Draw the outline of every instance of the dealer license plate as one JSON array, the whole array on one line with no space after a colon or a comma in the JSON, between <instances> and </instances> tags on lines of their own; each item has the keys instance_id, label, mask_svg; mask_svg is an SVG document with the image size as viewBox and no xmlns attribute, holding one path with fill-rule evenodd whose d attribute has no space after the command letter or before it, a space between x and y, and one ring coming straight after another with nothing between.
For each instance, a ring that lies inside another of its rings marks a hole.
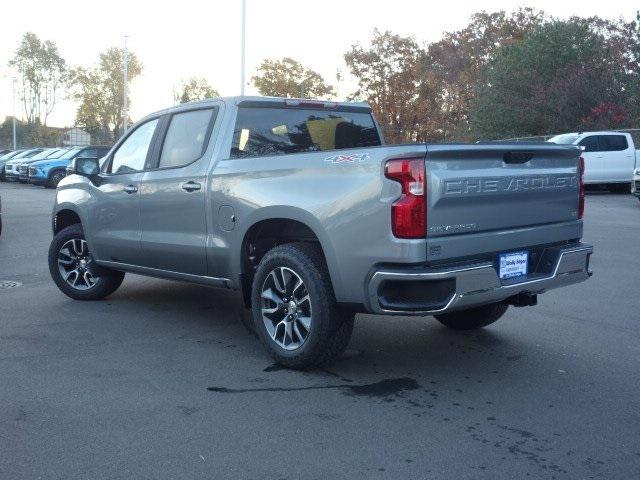
<instances>
[{"instance_id":1,"label":"dealer license plate","mask_svg":"<svg viewBox=\"0 0 640 480\"><path fill-rule=\"evenodd\" d=\"M527 275L528 271L528 251L523 251L521 252L517 252L501 254L499 256L499 275L500 279L505 279L520 276Z\"/></svg>"}]
</instances>

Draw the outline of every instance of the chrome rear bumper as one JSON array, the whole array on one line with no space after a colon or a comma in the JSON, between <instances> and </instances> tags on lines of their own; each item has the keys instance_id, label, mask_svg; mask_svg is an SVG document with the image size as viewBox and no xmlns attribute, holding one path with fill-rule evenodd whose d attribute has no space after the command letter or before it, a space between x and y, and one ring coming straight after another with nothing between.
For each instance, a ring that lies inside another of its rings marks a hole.
<instances>
[{"instance_id":1,"label":"chrome rear bumper","mask_svg":"<svg viewBox=\"0 0 640 480\"><path fill-rule=\"evenodd\" d=\"M537 294L552 289L584 281L592 275L589 269L589 259L594 247L587 245L579 244L571 247L554 247L545 250L546 267L527 276L504 280L500 279L493 263L487 262L451 269L385 269L376 271L371 275L368 285L368 310L373 313L386 314L419 315L429 315L467 308L504 300L522 293ZM431 301L428 306L420 306L413 303L404 307L397 302L390 306L382 293L384 284L394 282L406 286L413 282L424 282L425 292L432 285L441 289L444 284L450 291L445 290L445 295L436 301Z\"/></svg>"}]
</instances>

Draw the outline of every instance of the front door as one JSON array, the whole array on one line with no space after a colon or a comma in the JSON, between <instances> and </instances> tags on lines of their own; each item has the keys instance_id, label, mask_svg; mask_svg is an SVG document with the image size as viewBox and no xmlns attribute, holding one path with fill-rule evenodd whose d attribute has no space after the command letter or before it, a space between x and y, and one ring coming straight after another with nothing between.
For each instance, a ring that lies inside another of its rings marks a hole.
<instances>
[{"instance_id":1,"label":"front door","mask_svg":"<svg viewBox=\"0 0 640 480\"><path fill-rule=\"evenodd\" d=\"M586 184L606 183L603 159L603 153L597 135L590 135L583 138L578 144L584 148L582 155L585 165L584 180Z\"/></svg>"},{"instance_id":2,"label":"front door","mask_svg":"<svg viewBox=\"0 0 640 480\"><path fill-rule=\"evenodd\" d=\"M207 172L211 155L205 155L217 115L217 106L173 113L165 119L160 137L162 141L154 155L151 167L143 176L140 191L141 244L143 266L168 271L201 276L207 275L206 243L207 233L206 204Z\"/></svg>"},{"instance_id":3,"label":"front door","mask_svg":"<svg viewBox=\"0 0 640 480\"><path fill-rule=\"evenodd\" d=\"M98 186L94 187L96 199L89 208L87 219L90 227L86 229L90 235L87 239L91 250L98 260L109 261L135 265L140 264L140 200L139 189L146 161L159 119L153 119L136 127L108 160L109 164Z\"/></svg>"}]
</instances>

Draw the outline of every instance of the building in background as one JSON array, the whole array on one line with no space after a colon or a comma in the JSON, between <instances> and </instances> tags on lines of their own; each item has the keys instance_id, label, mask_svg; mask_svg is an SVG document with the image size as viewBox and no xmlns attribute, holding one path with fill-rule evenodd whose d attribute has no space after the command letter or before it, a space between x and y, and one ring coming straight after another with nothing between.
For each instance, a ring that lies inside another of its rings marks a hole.
<instances>
[{"instance_id":1,"label":"building in background","mask_svg":"<svg viewBox=\"0 0 640 480\"><path fill-rule=\"evenodd\" d=\"M87 146L91 145L91 135L85 131L79 128L75 127L65 131L63 135L62 146Z\"/></svg>"}]
</instances>

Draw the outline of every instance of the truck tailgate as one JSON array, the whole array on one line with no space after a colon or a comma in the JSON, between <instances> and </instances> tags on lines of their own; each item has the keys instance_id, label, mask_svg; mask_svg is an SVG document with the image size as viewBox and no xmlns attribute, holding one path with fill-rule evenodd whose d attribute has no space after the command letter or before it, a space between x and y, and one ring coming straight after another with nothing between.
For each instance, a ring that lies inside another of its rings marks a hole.
<instances>
[{"instance_id":1,"label":"truck tailgate","mask_svg":"<svg viewBox=\"0 0 640 480\"><path fill-rule=\"evenodd\" d=\"M425 162L428 180L427 189L427 260L432 261L464 257L537 245L551 244L580 238L582 225L578 217L579 182L577 167L580 152L577 148L546 144L501 144L429 145Z\"/></svg>"}]
</instances>

